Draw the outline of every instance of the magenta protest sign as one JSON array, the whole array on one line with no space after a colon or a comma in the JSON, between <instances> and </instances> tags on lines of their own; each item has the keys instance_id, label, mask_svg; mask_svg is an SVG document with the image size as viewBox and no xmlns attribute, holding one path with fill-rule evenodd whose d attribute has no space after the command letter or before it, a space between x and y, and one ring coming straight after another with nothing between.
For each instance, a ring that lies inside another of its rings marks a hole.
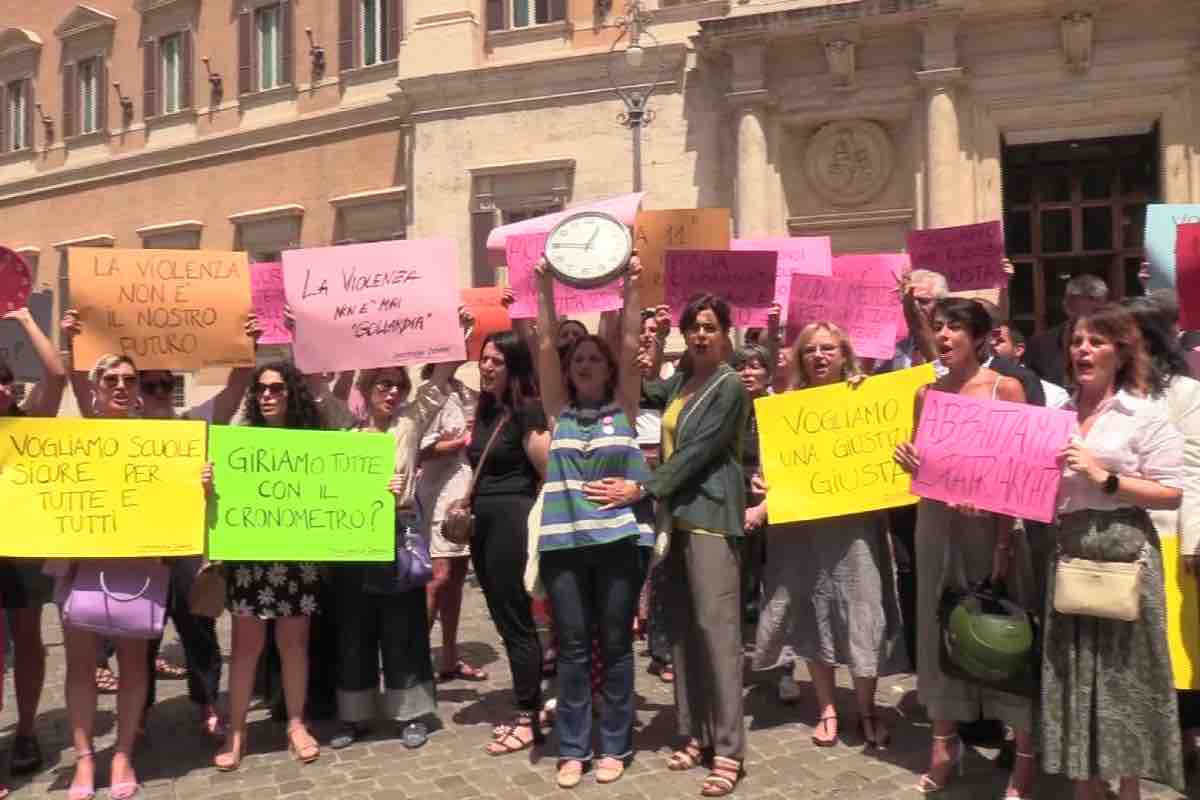
<instances>
[{"instance_id":1,"label":"magenta protest sign","mask_svg":"<svg viewBox=\"0 0 1200 800\"><path fill-rule=\"evenodd\" d=\"M785 322L787 317L792 274L832 276L832 258L830 237L767 237L765 238L731 239L730 248L736 251L773 251L778 253L775 301L781 308Z\"/></svg>"},{"instance_id":2,"label":"magenta protest sign","mask_svg":"<svg viewBox=\"0 0 1200 800\"><path fill-rule=\"evenodd\" d=\"M1180 319L1180 327L1185 330L1193 330L1200 329L1200 223L1185 223L1177 226L1175 251L1176 265L1175 281L1181 310Z\"/></svg>"},{"instance_id":3,"label":"magenta protest sign","mask_svg":"<svg viewBox=\"0 0 1200 800\"><path fill-rule=\"evenodd\" d=\"M509 309L510 319L531 319L537 317L537 289L535 277L535 268L544 251L547 232L508 235L505 242L505 248L509 285L513 292L514 302ZM581 313L617 310L623 307L622 282L618 279L609 284L593 289L580 289L556 282L554 286L555 307L559 316L573 316Z\"/></svg>"},{"instance_id":4,"label":"magenta protest sign","mask_svg":"<svg viewBox=\"0 0 1200 800\"><path fill-rule=\"evenodd\" d=\"M1005 251L1002 224L998 221L943 228L908 231L907 246L914 268L932 270L945 276L951 291L997 288L1003 287L1008 280L1004 270Z\"/></svg>"},{"instance_id":5,"label":"magenta protest sign","mask_svg":"<svg viewBox=\"0 0 1200 800\"><path fill-rule=\"evenodd\" d=\"M1058 455L1076 429L1076 420L1073 412L999 400L983 399L931 390L925 393L915 444L921 463L910 484L913 494L951 504L972 504L980 509L1043 522L1052 521L1061 473Z\"/></svg>"},{"instance_id":6,"label":"magenta protest sign","mask_svg":"<svg viewBox=\"0 0 1200 800\"><path fill-rule=\"evenodd\" d=\"M792 274L788 308L788 339L793 340L804 326L812 322L824 320L832 322L846 330L858 356L880 359L889 359L895 354L895 342L907 333L896 287L897 276L908 270L908 260L905 254L865 254L840 256L833 258L833 277Z\"/></svg>"},{"instance_id":7,"label":"magenta protest sign","mask_svg":"<svg viewBox=\"0 0 1200 800\"><path fill-rule=\"evenodd\" d=\"M672 320L677 322L690 297L699 292L709 292L722 298L731 306L733 324L744 327L761 327L766 325L770 307L775 301L778 254L770 251L696 250L668 250L665 254L665 299L671 310Z\"/></svg>"},{"instance_id":8,"label":"magenta protest sign","mask_svg":"<svg viewBox=\"0 0 1200 800\"><path fill-rule=\"evenodd\" d=\"M456 245L449 239L416 239L283 251L283 272L286 295L295 319L293 351L297 366L305 373L336 371L418 363L465 360L465 345L457 314L460 299Z\"/></svg>"},{"instance_id":9,"label":"magenta protest sign","mask_svg":"<svg viewBox=\"0 0 1200 800\"><path fill-rule=\"evenodd\" d=\"M252 306L262 333L258 340L258 344L290 344L293 338L284 321L284 308L286 301L283 281L282 266L281 262L257 262L250 264L251 292Z\"/></svg>"}]
</instances>

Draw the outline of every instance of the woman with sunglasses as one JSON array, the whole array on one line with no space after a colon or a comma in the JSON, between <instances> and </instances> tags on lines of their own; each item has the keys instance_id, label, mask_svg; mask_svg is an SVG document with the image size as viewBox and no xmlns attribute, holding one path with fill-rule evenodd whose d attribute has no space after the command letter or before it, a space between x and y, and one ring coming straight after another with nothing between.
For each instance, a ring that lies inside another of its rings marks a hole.
<instances>
[{"instance_id":1,"label":"woman with sunglasses","mask_svg":"<svg viewBox=\"0 0 1200 800\"><path fill-rule=\"evenodd\" d=\"M42 573L42 561L33 559L0 559L0 607L6 609L11 621L14 681L17 715L16 728L9 755L9 770L15 775L32 773L41 766L43 759L34 726L45 677L45 650L42 639L42 608L52 600L52 581ZM10 365L0 358L0 417L54 417L58 415L68 373L55 346L38 326L26 307L5 313L2 318L15 321L23 330L44 370L44 377L26 397L24 404L18 404L15 393L16 377Z\"/></svg>"},{"instance_id":2,"label":"woman with sunglasses","mask_svg":"<svg viewBox=\"0 0 1200 800\"><path fill-rule=\"evenodd\" d=\"M227 605L233 618L229 688L229 732L213 763L219 771L237 771L246 748L246 717L253 688L256 666L265 644L268 619L274 621L276 645L281 659L289 749L295 759L306 764L318 759L321 750L305 724L304 713L309 674L308 649L310 618L320 612L318 600L321 577L316 565L306 563L226 562L228 594ZM246 397L244 412L246 424L253 426L310 430L323 430L322 421L304 378L290 363L276 362L255 369ZM201 478L210 497L216 480L212 465L207 465Z\"/></svg>"},{"instance_id":3,"label":"woman with sunglasses","mask_svg":"<svg viewBox=\"0 0 1200 800\"><path fill-rule=\"evenodd\" d=\"M337 630L336 682L338 711L344 727L330 743L333 749L343 749L366 734L378 710L401 731L402 744L412 750L423 746L429 737L429 726L423 721L436 715L436 700L424 587L399 584L395 563L379 565L337 565L331 571ZM356 384L366 403L366 417L353 429L364 432L391 434L396 442L394 477L389 485L396 497L397 546L402 548L407 530L421 528L412 490L417 442L422 424L415 406L407 401L412 385L406 368L397 366L361 370ZM384 693L379 696L381 665Z\"/></svg>"},{"instance_id":4,"label":"woman with sunglasses","mask_svg":"<svg viewBox=\"0 0 1200 800\"><path fill-rule=\"evenodd\" d=\"M192 615L188 603L191 586L202 564L200 556L168 559L172 571L167 616L174 623L184 654L186 668L181 670L159 657L162 639L153 640L148 649L149 676L146 703L147 712L156 702L157 678L160 674L187 679L189 697L199 712L202 733L217 739L224 735L224 726L216 707L221 674L221 657L214 619ZM145 419L202 419L212 424L228 424L236 413L253 376L253 367L231 369L226 385L208 401L180 413L175 410L174 395L178 377L170 369L139 370L140 403L138 416ZM60 327L67 345L83 330L77 311L69 308L64 314ZM108 668L112 645L106 641L101 648L101 664L98 668L98 682L117 682ZM80 384L82 373L75 372L72 376L73 387L82 411L89 410L82 400L90 391L86 382ZM245 334L255 341L262 334L255 315L250 313L245 326Z\"/></svg>"},{"instance_id":5,"label":"woman with sunglasses","mask_svg":"<svg viewBox=\"0 0 1200 800\"><path fill-rule=\"evenodd\" d=\"M66 697L72 738L76 753L75 771L68 792L68 800L89 800L95 796L95 769L92 740L95 726L97 693L95 667L100 638L97 634L64 623L63 633L66 656ZM122 678L117 696L117 740L111 767L111 797L115 800L128 800L141 790L131 761L144 709L148 677L146 655L148 642L144 639L118 638L113 641ZM100 358L91 374L91 391L95 416L105 419L135 418L140 396L139 376L134 362L125 355L107 355ZM61 583L59 595L65 595L70 584L71 563L67 562L54 569L47 561L47 570L55 573ZM151 561L122 560L126 566L155 563Z\"/></svg>"}]
</instances>

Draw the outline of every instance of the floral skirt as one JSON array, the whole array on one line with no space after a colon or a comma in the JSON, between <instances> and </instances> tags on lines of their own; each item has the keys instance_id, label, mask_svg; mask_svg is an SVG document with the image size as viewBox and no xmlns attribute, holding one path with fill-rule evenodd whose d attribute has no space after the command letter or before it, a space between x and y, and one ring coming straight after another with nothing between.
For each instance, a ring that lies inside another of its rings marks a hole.
<instances>
[{"instance_id":1,"label":"floral skirt","mask_svg":"<svg viewBox=\"0 0 1200 800\"><path fill-rule=\"evenodd\" d=\"M309 616L319 613L320 572L312 563L226 562L227 607L232 615L270 619L303 615Z\"/></svg>"}]
</instances>

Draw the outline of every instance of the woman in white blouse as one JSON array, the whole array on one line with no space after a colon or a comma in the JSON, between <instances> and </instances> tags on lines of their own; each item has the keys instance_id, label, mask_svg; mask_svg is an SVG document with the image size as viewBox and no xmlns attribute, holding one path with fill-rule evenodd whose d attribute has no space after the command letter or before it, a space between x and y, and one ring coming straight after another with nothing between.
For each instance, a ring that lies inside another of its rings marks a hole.
<instances>
[{"instance_id":1,"label":"woman in white blouse","mask_svg":"<svg viewBox=\"0 0 1200 800\"><path fill-rule=\"evenodd\" d=\"M1142 562L1139 618L1132 622L1055 612L1055 564L1049 569L1041 687L1041 725L1043 770L1073 779L1076 800L1097 800L1105 795L1105 780L1120 778L1120 800L1139 798L1139 776L1184 790L1177 710L1167 643L1162 563L1158 538L1147 511L1177 509L1181 501L1183 439L1160 404L1149 398L1151 365L1138 325L1129 311L1113 304L1075 320L1069 340L1067 378L1076 389L1073 403L1080 431L1063 450L1064 471L1058 498L1057 544L1060 555L1107 562Z\"/></svg>"}]
</instances>

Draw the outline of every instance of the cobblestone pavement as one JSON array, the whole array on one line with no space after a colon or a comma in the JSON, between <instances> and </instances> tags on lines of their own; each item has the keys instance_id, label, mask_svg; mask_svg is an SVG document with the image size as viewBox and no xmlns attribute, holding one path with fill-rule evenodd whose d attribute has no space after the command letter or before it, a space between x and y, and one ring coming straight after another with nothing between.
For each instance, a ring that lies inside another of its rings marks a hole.
<instances>
[{"instance_id":1,"label":"cobblestone pavement","mask_svg":"<svg viewBox=\"0 0 1200 800\"><path fill-rule=\"evenodd\" d=\"M148 744L138 752L136 764L144 784L143 799L202 798L241 800L332 798L339 800L521 800L562 794L555 784L555 737L539 750L494 759L482 752L492 724L509 716L509 672L478 590L468 583L461 637L468 661L487 668L492 679L483 683L454 682L439 687L440 713L444 726L423 749L408 752L391 733L378 735L336 753L326 748L317 764L302 767L288 758L282 725L271 722L263 708L251 712L249 752L239 773L219 774L209 765L214 748L201 735L182 681L159 681L159 702L148 719ZM912 677L880 681L879 702L895 710L886 717L894 728L893 745L883 753L864 754L854 715L854 700L842 673L838 704L843 711L843 742L831 749L817 749L810 740L816 713L805 675L798 675L805 693L797 706L784 706L776 698L776 675L748 673L746 710L749 733L748 774L734 796L741 798L855 799L919 797L912 787L926 763L929 725L915 702ZM611 786L599 786L588 775L574 794L618 800L665 799L697 797L703 772L672 773L664 767L670 746L675 743L672 689L644 671L649 661L638 647L636 759L622 780ZM45 623L50 668L37 729L49 762L33 779L9 779L14 800L45 796L65 798L73 763L63 699L64 657L56 615L47 609ZM990 763L997 751L972 747L966 757L965 772L941 797L979 800L1002 797L1007 774ZM115 734L114 697L101 696L98 723L99 786L104 787ZM6 682L5 710L0 713L0 751L6 751L15 722L11 675ZM1065 782L1043 778L1038 785L1037 798L1070 798L1070 788ZM1144 784L1143 797L1174 798L1179 795L1158 785ZM337 725L326 721L313 726L320 739L327 742ZM172 629L164 653L180 660ZM228 648L228 617L221 624L223 645ZM0 776L7 776L7 756L0 756ZM1189 796L1200 798L1200 785L1193 785Z\"/></svg>"}]
</instances>

